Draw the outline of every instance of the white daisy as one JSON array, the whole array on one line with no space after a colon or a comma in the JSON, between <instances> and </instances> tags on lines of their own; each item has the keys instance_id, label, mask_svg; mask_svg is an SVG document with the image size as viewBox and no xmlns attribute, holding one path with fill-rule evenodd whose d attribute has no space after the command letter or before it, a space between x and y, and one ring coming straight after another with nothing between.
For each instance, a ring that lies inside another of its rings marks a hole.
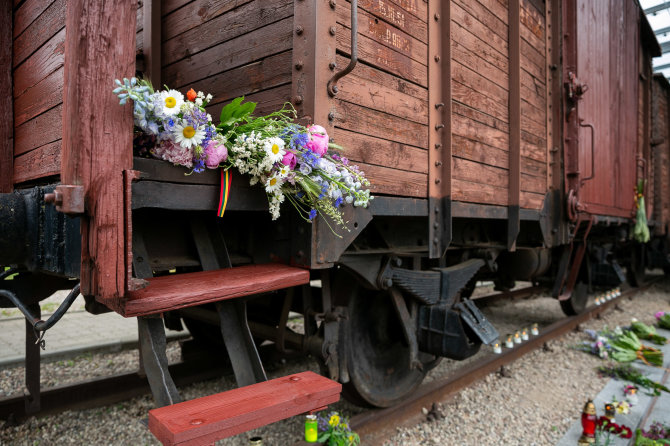
<instances>
[{"instance_id":1,"label":"white daisy","mask_svg":"<svg viewBox=\"0 0 670 446\"><path fill-rule=\"evenodd\" d=\"M186 122L181 122L176 124L173 133L176 143L185 148L191 148L199 145L205 137L205 132L203 128L194 127Z\"/></svg>"},{"instance_id":2,"label":"white daisy","mask_svg":"<svg viewBox=\"0 0 670 446\"><path fill-rule=\"evenodd\" d=\"M282 187L283 181L279 176L275 174L268 178L266 183L265 184L265 189L267 193L273 193L277 191Z\"/></svg>"},{"instance_id":3,"label":"white daisy","mask_svg":"<svg viewBox=\"0 0 670 446\"><path fill-rule=\"evenodd\" d=\"M176 114L180 112L181 107L184 102L184 98L182 94L178 91L174 90L170 90L161 92L159 96L159 103L161 106L160 111L162 115L167 116L171 116Z\"/></svg>"},{"instance_id":4,"label":"white daisy","mask_svg":"<svg viewBox=\"0 0 670 446\"><path fill-rule=\"evenodd\" d=\"M278 172L278 176L282 177L280 178L284 178L290 173L290 169L286 166L282 166Z\"/></svg>"},{"instance_id":5,"label":"white daisy","mask_svg":"<svg viewBox=\"0 0 670 446\"><path fill-rule=\"evenodd\" d=\"M284 141L280 138L275 137L264 140L263 146L267 156L267 159L271 162L268 164L273 164L282 160L285 154L284 145Z\"/></svg>"}]
</instances>

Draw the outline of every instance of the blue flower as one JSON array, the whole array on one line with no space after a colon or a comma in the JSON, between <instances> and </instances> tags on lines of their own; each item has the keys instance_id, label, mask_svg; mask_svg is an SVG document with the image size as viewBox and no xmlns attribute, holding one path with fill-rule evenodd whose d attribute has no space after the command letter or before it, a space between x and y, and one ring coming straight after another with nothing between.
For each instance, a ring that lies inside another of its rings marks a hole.
<instances>
[{"instance_id":1,"label":"blue flower","mask_svg":"<svg viewBox=\"0 0 670 446\"><path fill-rule=\"evenodd\" d=\"M343 199L341 196L335 201L335 204L334 202L335 207L338 207L342 205Z\"/></svg>"},{"instance_id":2,"label":"blue flower","mask_svg":"<svg viewBox=\"0 0 670 446\"><path fill-rule=\"evenodd\" d=\"M309 215L309 220L311 221L316 217L317 213L318 212L314 209L311 209Z\"/></svg>"},{"instance_id":3,"label":"blue flower","mask_svg":"<svg viewBox=\"0 0 670 446\"><path fill-rule=\"evenodd\" d=\"M199 173L203 172L205 169L205 164L203 159L194 159L193 170L194 172Z\"/></svg>"}]
</instances>

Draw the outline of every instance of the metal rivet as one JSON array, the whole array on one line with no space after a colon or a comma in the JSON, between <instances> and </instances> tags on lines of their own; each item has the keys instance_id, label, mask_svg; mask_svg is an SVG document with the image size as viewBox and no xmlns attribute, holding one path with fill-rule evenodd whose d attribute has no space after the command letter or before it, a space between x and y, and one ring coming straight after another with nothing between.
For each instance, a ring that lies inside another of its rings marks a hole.
<instances>
[{"instance_id":1,"label":"metal rivet","mask_svg":"<svg viewBox=\"0 0 670 446\"><path fill-rule=\"evenodd\" d=\"M336 34L336 28L335 26L331 26L329 29L329 34L330 32L331 36L335 36Z\"/></svg>"},{"instance_id":2,"label":"metal rivet","mask_svg":"<svg viewBox=\"0 0 670 446\"><path fill-rule=\"evenodd\" d=\"M304 31L304 30L303 26L299 25L298 24L295 31L297 35L302 35Z\"/></svg>"},{"instance_id":3,"label":"metal rivet","mask_svg":"<svg viewBox=\"0 0 670 446\"><path fill-rule=\"evenodd\" d=\"M294 103L297 104L301 104L303 101L303 97L299 95L294 98Z\"/></svg>"},{"instance_id":4,"label":"metal rivet","mask_svg":"<svg viewBox=\"0 0 670 446\"><path fill-rule=\"evenodd\" d=\"M339 90L338 86L336 85L335 85L331 87L333 88L332 89L333 93L337 94Z\"/></svg>"},{"instance_id":5,"label":"metal rivet","mask_svg":"<svg viewBox=\"0 0 670 446\"><path fill-rule=\"evenodd\" d=\"M330 62L329 64L329 68L331 71L335 69L337 65L336 64L335 62Z\"/></svg>"},{"instance_id":6,"label":"metal rivet","mask_svg":"<svg viewBox=\"0 0 670 446\"><path fill-rule=\"evenodd\" d=\"M435 55L437 56L434 56L434 60L437 62L441 61L440 60L440 56L439 55Z\"/></svg>"},{"instance_id":7,"label":"metal rivet","mask_svg":"<svg viewBox=\"0 0 670 446\"><path fill-rule=\"evenodd\" d=\"M335 9L336 5L336 1L334 0L330 0L329 4L332 9Z\"/></svg>"},{"instance_id":8,"label":"metal rivet","mask_svg":"<svg viewBox=\"0 0 670 446\"><path fill-rule=\"evenodd\" d=\"M435 207L434 209L434 213L437 214L439 214L440 210L439 211L439 207Z\"/></svg>"},{"instance_id":9,"label":"metal rivet","mask_svg":"<svg viewBox=\"0 0 670 446\"><path fill-rule=\"evenodd\" d=\"M434 223L434 228L437 229L439 228L439 223L437 222Z\"/></svg>"},{"instance_id":10,"label":"metal rivet","mask_svg":"<svg viewBox=\"0 0 670 446\"><path fill-rule=\"evenodd\" d=\"M442 146L442 144L440 143L436 143L435 145L435 149L440 149Z\"/></svg>"},{"instance_id":11,"label":"metal rivet","mask_svg":"<svg viewBox=\"0 0 670 446\"><path fill-rule=\"evenodd\" d=\"M438 184L442 181L438 178L435 179L435 184Z\"/></svg>"},{"instance_id":12,"label":"metal rivet","mask_svg":"<svg viewBox=\"0 0 670 446\"><path fill-rule=\"evenodd\" d=\"M303 61L298 61L295 63L295 67L297 70L301 70L303 67L304 66Z\"/></svg>"},{"instance_id":13,"label":"metal rivet","mask_svg":"<svg viewBox=\"0 0 670 446\"><path fill-rule=\"evenodd\" d=\"M335 116L335 114L332 110L330 113L329 111L328 118L330 121L334 120Z\"/></svg>"},{"instance_id":14,"label":"metal rivet","mask_svg":"<svg viewBox=\"0 0 670 446\"><path fill-rule=\"evenodd\" d=\"M443 124L436 124L435 126L435 130L438 130L445 127L445 125Z\"/></svg>"},{"instance_id":15,"label":"metal rivet","mask_svg":"<svg viewBox=\"0 0 670 446\"><path fill-rule=\"evenodd\" d=\"M435 238L434 238L433 242L434 244L438 244L439 243L439 239L437 237Z\"/></svg>"},{"instance_id":16,"label":"metal rivet","mask_svg":"<svg viewBox=\"0 0 670 446\"><path fill-rule=\"evenodd\" d=\"M437 12L434 16L435 21L439 21L440 17L440 14L438 13Z\"/></svg>"},{"instance_id":17,"label":"metal rivet","mask_svg":"<svg viewBox=\"0 0 670 446\"><path fill-rule=\"evenodd\" d=\"M385 281L385 286L390 287L393 285L393 280L391 278L387 278Z\"/></svg>"},{"instance_id":18,"label":"metal rivet","mask_svg":"<svg viewBox=\"0 0 670 446\"><path fill-rule=\"evenodd\" d=\"M440 161L436 161L435 164L435 166L439 166L438 167L442 165L442 162Z\"/></svg>"},{"instance_id":19,"label":"metal rivet","mask_svg":"<svg viewBox=\"0 0 670 446\"><path fill-rule=\"evenodd\" d=\"M436 109L438 109L444 106L446 104L442 103L436 103L435 106Z\"/></svg>"}]
</instances>

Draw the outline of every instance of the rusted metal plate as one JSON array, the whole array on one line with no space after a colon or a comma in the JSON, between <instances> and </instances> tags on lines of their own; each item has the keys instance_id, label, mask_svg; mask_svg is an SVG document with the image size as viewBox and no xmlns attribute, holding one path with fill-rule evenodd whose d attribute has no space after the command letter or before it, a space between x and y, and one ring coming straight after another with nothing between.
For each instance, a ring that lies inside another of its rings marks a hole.
<instances>
[{"instance_id":1,"label":"rusted metal plate","mask_svg":"<svg viewBox=\"0 0 670 446\"><path fill-rule=\"evenodd\" d=\"M431 258L438 258L444 255L451 240L452 134L451 40L451 0L429 1L428 10L429 44L428 51L429 116L428 137L429 164L428 171L429 221L429 252Z\"/></svg>"},{"instance_id":2,"label":"rusted metal plate","mask_svg":"<svg viewBox=\"0 0 670 446\"><path fill-rule=\"evenodd\" d=\"M578 98L576 109L566 117L566 191L573 189L581 210L604 215L630 217L633 203L632 193L635 182L635 160L638 143L637 128L634 124L638 119L638 56L640 42L638 25L639 9L637 2L631 0L604 3L592 0L573 0L565 5L564 15L566 35L564 49L566 93Z\"/></svg>"}]
</instances>

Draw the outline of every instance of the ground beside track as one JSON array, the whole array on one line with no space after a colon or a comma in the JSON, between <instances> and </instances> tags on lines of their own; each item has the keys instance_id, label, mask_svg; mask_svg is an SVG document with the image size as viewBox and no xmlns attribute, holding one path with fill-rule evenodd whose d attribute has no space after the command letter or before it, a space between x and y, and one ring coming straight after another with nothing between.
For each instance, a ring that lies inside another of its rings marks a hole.
<instances>
[{"instance_id":1,"label":"ground beside track","mask_svg":"<svg viewBox=\"0 0 670 446\"><path fill-rule=\"evenodd\" d=\"M386 444L393 445L429 445L433 444L476 445L486 444L497 445L554 445L579 415L585 400L597 394L605 384L592 369L601 362L596 358L569 348L584 338L584 334L574 333L551 343L552 352L537 351L509 365L511 377L506 378L490 375L483 381L463 391L444 405L445 419L427 423L421 413L414 419L419 423L407 428L399 428ZM18 426L5 425L0 428L0 444L32 445L37 444L105 444L113 445L158 444L139 421L152 406L151 397L145 396L110 406L82 411L70 411L57 415L31 419ZM131 350L111 353L84 355L64 363L62 359L44 364L42 368L43 381L70 382L87 377L92 373L112 373L137 369L137 351ZM484 311L492 318L502 334L514 328L534 321L546 325L560 318L561 312L557 302L547 299L495 304ZM607 325L627 324L633 316L650 323L654 312L660 310L670 311L670 281L666 280L630 302L624 299L620 305L624 311L609 311L603 319L590 322L584 327L597 328ZM301 438L303 419L295 418L220 442L227 445L246 445L250 434L263 435L265 445L289 445ZM230 377L194 385L181 390L184 396L191 398L224 390L235 385ZM318 370L317 362L305 359L298 361L289 361L284 368L279 364L267 365L272 378L305 369ZM14 389L22 388L23 367L0 370L0 382ZM445 361L429 375L429 380L448 373L463 363ZM342 402L332 408L350 415L360 413L361 409ZM168 349L172 362L179 360L179 347L173 342Z\"/></svg>"}]
</instances>

